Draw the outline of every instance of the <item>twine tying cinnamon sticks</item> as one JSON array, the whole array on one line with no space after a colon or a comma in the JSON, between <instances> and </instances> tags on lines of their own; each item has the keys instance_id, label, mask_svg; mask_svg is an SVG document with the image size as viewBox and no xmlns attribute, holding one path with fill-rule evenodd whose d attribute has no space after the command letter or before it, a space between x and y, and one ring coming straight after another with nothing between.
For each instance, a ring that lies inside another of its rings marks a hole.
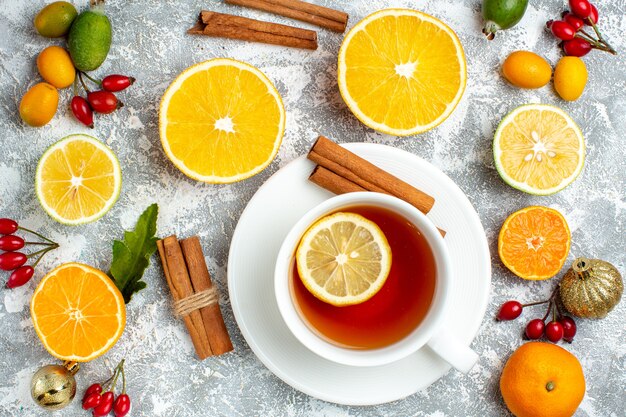
<instances>
[{"instance_id":1,"label":"twine tying cinnamon sticks","mask_svg":"<svg viewBox=\"0 0 626 417\"><path fill-rule=\"evenodd\" d=\"M198 236L196 236L180 241L173 235L157 242L158 251L162 262L164 273L174 301L174 312L183 319L191 338L196 353L201 360L209 356L222 354L234 350L219 307L217 290L212 284Z\"/></svg>"},{"instance_id":2,"label":"twine tying cinnamon sticks","mask_svg":"<svg viewBox=\"0 0 626 417\"><path fill-rule=\"evenodd\" d=\"M370 191L382 193L394 196L407 202L426 214L432 209L435 201L433 197L414 187L337 144L324 136L320 135L306 157L317 164L309 178L310 181L336 194L361 191ZM447 232L438 228L443 237Z\"/></svg>"},{"instance_id":3,"label":"twine tying cinnamon sticks","mask_svg":"<svg viewBox=\"0 0 626 417\"><path fill-rule=\"evenodd\" d=\"M214 286L211 289L199 292L187 297L174 302L174 306L173 307L175 315L180 318L189 315L191 312L216 303L218 302L218 295Z\"/></svg>"}]
</instances>

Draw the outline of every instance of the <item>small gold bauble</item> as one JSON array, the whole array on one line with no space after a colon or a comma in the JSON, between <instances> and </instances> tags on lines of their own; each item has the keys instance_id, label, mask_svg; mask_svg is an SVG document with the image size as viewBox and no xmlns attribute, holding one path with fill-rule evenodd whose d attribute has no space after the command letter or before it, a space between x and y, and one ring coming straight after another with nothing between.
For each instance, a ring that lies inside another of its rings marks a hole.
<instances>
[{"instance_id":1,"label":"small gold bauble","mask_svg":"<svg viewBox=\"0 0 626 417\"><path fill-rule=\"evenodd\" d=\"M41 368L34 374L31 383L31 395L35 402L40 406L48 410L58 410L63 408L70 404L76 393L76 383L74 375L78 370L78 364L74 362L65 362L63 366L59 365L48 365Z\"/></svg>"},{"instance_id":2,"label":"small gold bauble","mask_svg":"<svg viewBox=\"0 0 626 417\"><path fill-rule=\"evenodd\" d=\"M573 315L584 318L603 318L620 302L624 287L622 278L618 270L611 264L602 260L585 258L581 257L575 260L572 266L565 274L560 284L560 297L565 308Z\"/></svg>"}]
</instances>

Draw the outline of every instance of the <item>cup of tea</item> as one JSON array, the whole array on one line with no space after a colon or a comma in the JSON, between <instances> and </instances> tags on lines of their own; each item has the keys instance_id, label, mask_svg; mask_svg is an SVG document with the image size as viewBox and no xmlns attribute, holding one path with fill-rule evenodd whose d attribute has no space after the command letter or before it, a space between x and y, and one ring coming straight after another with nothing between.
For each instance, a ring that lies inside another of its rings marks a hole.
<instances>
[{"instance_id":1,"label":"cup of tea","mask_svg":"<svg viewBox=\"0 0 626 417\"><path fill-rule=\"evenodd\" d=\"M291 332L308 349L327 360L351 366L377 366L397 361L426 346L458 370L468 372L478 360L477 354L459 341L445 328L444 318L450 311L453 282L452 266L444 238L428 218L415 207L393 196L371 192L356 192L341 195L328 199L309 211L294 225L285 238L277 256L275 271L275 294L280 313ZM391 267L387 278L378 292L362 303L345 306L333 305L319 299L310 292L301 280L296 263L296 251L305 232L319 219L337 212L355 213L375 223L384 234L391 251Z\"/></svg>"}]
</instances>

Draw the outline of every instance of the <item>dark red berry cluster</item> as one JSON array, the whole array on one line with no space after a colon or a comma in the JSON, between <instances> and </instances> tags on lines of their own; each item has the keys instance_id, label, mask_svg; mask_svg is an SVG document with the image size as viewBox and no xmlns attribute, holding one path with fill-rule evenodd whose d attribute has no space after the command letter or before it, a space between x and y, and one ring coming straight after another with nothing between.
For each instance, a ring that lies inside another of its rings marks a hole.
<instances>
[{"instance_id":1,"label":"dark red berry cluster","mask_svg":"<svg viewBox=\"0 0 626 417\"><path fill-rule=\"evenodd\" d=\"M599 16L597 8L587 0L569 0L569 4L571 11L564 11L562 15L562 20L548 20L547 26L554 36L562 41L560 45L565 55L570 56L582 57L594 49L602 50L616 55L616 52L602 36L597 26ZM584 29L587 26L592 28L595 36Z\"/></svg>"},{"instance_id":2,"label":"dark red berry cluster","mask_svg":"<svg viewBox=\"0 0 626 417\"><path fill-rule=\"evenodd\" d=\"M114 370L113 374L108 380L101 384L95 383L88 387L84 394L82 401L82 407L86 410L93 409L92 413L93 417L101 417L106 416L113 412L115 417L124 417L129 413L131 406L130 398L126 393L126 382L124 368L124 360L122 360ZM122 376L123 384L122 391L119 395L115 396L115 387L120 375ZM103 391L105 386L106 391Z\"/></svg>"},{"instance_id":3,"label":"dark red berry cluster","mask_svg":"<svg viewBox=\"0 0 626 417\"><path fill-rule=\"evenodd\" d=\"M93 78L84 72L78 71L78 77L87 95L87 99L77 94L76 81L74 87L74 96L71 101L70 105L72 112L78 121L91 128L94 128L93 116L94 112L104 114L108 114L122 107L123 103L119 101L114 93L122 91L134 83L135 78L116 74L106 76L106 77L100 81ZM83 75L90 81L99 87L99 90L91 91L84 82Z\"/></svg>"},{"instance_id":4,"label":"dark red berry cluster","mask_svg":"<svg viewBox=\"0 0 626 417\"><path fill-rule=\"evenodd\" d=\"M6 285L9 289L21 286L25 284L31 279L34 274L35 268L46 253L59 247L58 244L38 233L28 229L19 226L15 220L0 217L0 270L8 271L12 271ZM43 242L30 242L19 236L14 234L19 230L26 232L36 236L45 241ZM44 248L33 252L28 255L18 251L27 246L44 246ZM31 265L25 265L30 258L35 258L35 262Z\"/></svg>"},{"instance_id":5,"label":"dark red berry cluster","mask_svg":"<svg viewBox=\"0 0 626 417\"><path fill-rule=\"evenodd\" d=\"M543 318L537 318L529 321L525 329L525 336L531 340L536 340L541 338L545 335L546 339L554 343L564 340L570 343L572 342L577 330L575 322L571 317L563 315L556 299L558 287L548 300L525 304L512 300L505 302L501 307L497 315L497 320L502 321L513 320L520 316L525 307L543 304L548 304L548 308L546 313ZM551 314L551 319L546 325L546 321Z\"/></svg>"}]
</instances>

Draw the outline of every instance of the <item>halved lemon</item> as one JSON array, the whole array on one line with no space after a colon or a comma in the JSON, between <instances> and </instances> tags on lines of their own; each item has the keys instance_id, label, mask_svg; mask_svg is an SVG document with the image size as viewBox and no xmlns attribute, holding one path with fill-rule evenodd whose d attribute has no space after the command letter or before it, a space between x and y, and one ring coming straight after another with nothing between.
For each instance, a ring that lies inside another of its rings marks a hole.
<instances>
[{"instance_id":1,"label":"halved lemon","mask_svg":"<svg viewBox=\"0 0 626 417\"><path fill-rule=\"evenodd\" d=\"M462 45L453 30L440 20L419 11L408 9L385 9L369 15L354 26L346 36L340 49L338 61L338 81L341 94L348 107L362 123L376 130L393 135L406 136L421 133L431 129L443 122L453 111L462 97L466 84L466 63Z\"/></svg>"},{"instance_id":2,"label":"halved lemon","mask_svg":"<svg viewBox=\"0 0 626 417\"><path fill-rule=\"evenodd\" d=\"M119 162L114 153L104 144L91 136L80 134L76 134L65 137L48 148L40 159L36 174L35 187L38 198L45 211L54 219L64 224L75 225L91 222L100 218L109 210L118 199L121 188L121 170Z\"/></svg>"},{"instance_id":3,"label":"halved lemon","mask_svg":"<svg viewBox=\"0 0 626 417\"><path fill-rule=\"evenodd\" d=\"M50 354L62 360L85 362L95 359L109 350L117 341L123 332L125 326L126 316L125 304L121 293L105 273L89 266L77 263L67 263L56 268L47 274L38 285L31 299L31 317L37 334Z\"/></svg>"},{"instance_id":4,"label":"halved lemon","mask_svg":"<svg viewBox=\"0 0 626 417\"><path fill-rule=\"evenodd\" d=\"M581 131L575 122L562 110L553 106L541 104L530 104L516 108L502 120L495 134L493 145L495 165L502 179L512 187L534 195L548 195L558 192L573 182L583 169L585 155L585 142Z\"/></svg>"},{"instance_id":5,"label":"halved lemon","mask_svg":"<svg viewBox=\"0 0 626 417\"><path fill-rule=\"evenodd\" d=\"M258 69L248 64L230 59L213 59L192 66L179 75L166 91L161 102L159 116L160 137L166 156L186 175L197 180L212 183L231 183L245 179L262 171L276 157L285 129L285 112L281 97L269 79Z\"/></svg>"},{"instance_id":6,"label":"halved lemon","mask_svg":"<svg viewBox=\"0 0 626 417\"><path fill-rule=\"evenodd\" d=\"M555 276L562 268L567 258L570 249L571 235L568 225L564 217L556 210L547 207L537 206L530 206L513 213L505 220L499 234L498 243L498 252L501 260L506 267L519 277L529 280L543 280Z\"/></svg>"},{"instance_id":7,"label":"halved lemon","mask_svg":"<svg viewBox=\"0 0 626 417\"><path fill-rule=\"evenodd\" d=\"M389 274L392 258L391 249L383 232L375 223L358 214L346 212L339 212L322 218L312 225L304 234L296 252L296 258L298 273L304 285L316 298L336 306L359 304L371 298L381 289Z\"/></svg>"}]
</instances>

